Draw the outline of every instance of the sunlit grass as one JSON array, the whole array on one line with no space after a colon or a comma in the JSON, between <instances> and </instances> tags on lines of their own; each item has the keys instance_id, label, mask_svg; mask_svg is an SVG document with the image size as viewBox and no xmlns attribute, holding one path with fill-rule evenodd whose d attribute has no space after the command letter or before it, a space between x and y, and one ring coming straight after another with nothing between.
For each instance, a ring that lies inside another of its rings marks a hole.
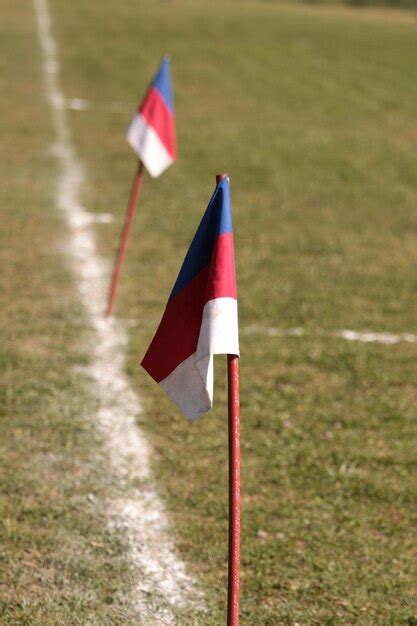
<instances>
[{"instance_id":1,"label":"sunlit grass","mask_svg":"<svg viewBox=\"0 0 417 626\"><path fill-rule=\"evenodd\" d=\"M113 256L136 162L122 134L163 52L171 53L176 99L180 160L158 180L146 178L125 268L116 314L131 321L128 371L145 403L143 422L155 448L154 470L171 517L177 546L206 591L210 615L203 624L222 624L225 604L227 512L225 374L223 358L216 363L216 406L211 414L190 427L138 365L155 329L187 247L212 190L216 172L228 170L232 179L241 325L332 330L346 329L416 333L416 146L417 82L413 21L356 17L353 11L293 8L269 2L114 2L50 0L63 63L63 86L66 96L116 106L69 113L73 138L87 171L85 202L90 210L113 212L115 224L96 226L101 253ZM302 337L242 335L243 568L242 622L246 624L412 624L417 621L416 554L416 348L410 344L391 346L352 343L314 332ZM77 342L81 315L70 282L51 245L50 232L63 241L66 235L50 207L52 179L48 149L51 130L40 92L40 72L28 6L17 14L13 32L22 32L17 40L9 34L4 46L21 49L9 74L20 78L0 122L10 144L9 187L4 202L9 245L5 263L17 286L7 294L8 327L22 330L5 349L5 370L17 369L5 395L7 411L22 397L15 419L27 425L29 407L35 407L36 423L72 397L72 417L85 389L70 367L86 358ZM46 448L74 463L76 445L86 437L84 422L60 416ZM95 552L86 569L71 564L70 580L85 576L101 585L126 585L127 572L97 574L100 561ZM62 606L80 621L102 615L102 589L92 604L84 596L77 604L64 600ZM81 526L80 537L102 531L89 526L95 508L63 510L68 523ZM25 503L30 530L37 516L54 520L54 502L48 491L37 514ZM7 462L13 470L22 463L23 448L17 447ZM35 450L46 435L44 426L30 440L29 450ZM36 223L27 219L27 203L38 204ZM75 497L86 491L71 479L68 488ZM117 593L110 593L109 606L117 617ZM28 468L16 491L27 490ZM36 462L33 485L39 484L41 474ZM18 144L12 142L10 128L17 130ZM94 484L93 471L82 485ZM193 623L192 618L180 617L178 623ZM59 522L50 521L53 537Z\"/></svg>"},{"instance_id":2,"label":"sunlit grass","mask_svg":"<svg viewBox=\"0 0 417 626\"><path fill-rule=\"evenodd\" d=\"M123 137L124 128L162 52L171 52L176 98L180 159L160 180L146 179L128 254L117 313L138 323L131 330L129 373L147 403L144 421L156 449L154 470L167 500L181 551L206 586L212 624L222 623L225 603L227 518L226 412L223 361L217 364L216 406L213 413L191 427L139 368L139 361L155 329L188 244L212 190L216 171L228 171L232 178L241 326L300 327L331 331L341 328L398 332L415 331L417 246L415 213L417 168L414 154L417 90L413 26L397 22L356 19L353 13L292 10L274 3L178 3L116 5L108 0L106 13L94 27L86 15L74 42L68 35L68 23L78 23L82 8L61 11L60 36L64 43L66 90L76 96L125 103L126 114L71 115L75 136L89 172L88 203L96 209L114 211L117 223L99 233L103 253L113 255L135 161ZM415 556L415 400L416 354L414 345L387 346L356 344L315 334L302 337L242 336L243 554L242 622L249 624L398 623L416 619Z\"/></svg>"}]
</instances>

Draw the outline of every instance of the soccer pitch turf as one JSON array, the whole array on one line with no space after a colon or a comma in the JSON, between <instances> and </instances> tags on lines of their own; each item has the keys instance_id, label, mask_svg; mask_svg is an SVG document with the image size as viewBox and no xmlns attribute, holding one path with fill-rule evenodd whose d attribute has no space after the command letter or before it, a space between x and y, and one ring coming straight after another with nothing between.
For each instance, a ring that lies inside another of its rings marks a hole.
<instances>
[{"instance_id":1,"label":"soccer pitch turf","mask_svg":"<svg viewBox=\"0 0 417 626\"><path fill-rule=\"evenodd\" d=\"M128 328L127 374L145 409L137 419L153 447L152 470L168 514L175 547L205 593L205 611L178 610L177 623L215 625L224 622L226 575L227 502L227 450L225 364L221 356L215 362L215 406L211 413L190 426L139 366L220 170L231 175L241 334L242 465L242 624L417 624L416 343L404 341L394 344L347 341L336 334L343 330L416 335L417 275L417 79L415 22L412 15L264 2L177 0L172 2L49 0L71 140L85 171L82 202L90 212L113 214L113 222L94 225L100 255L113 260L136 158L123 138L125 129L163 53L171 54L180 159L160 179L145 178L115 312ZM4 382L1 392L1 536L0 621L5 624L136 623L128 592L137 582L125 559L126 541L106 528L105 503L112 489L100 440L86 414L95 410L84 368L89 365L88 325L64 257L67 229L53 202L58 169L52 152L53 126L43 87L41 57L32 2L3 0L1 85L6 96L0 105L4 156L0 219L4 303L0 313L5 334L0 350Z\"/></svg>"}]
</instances>

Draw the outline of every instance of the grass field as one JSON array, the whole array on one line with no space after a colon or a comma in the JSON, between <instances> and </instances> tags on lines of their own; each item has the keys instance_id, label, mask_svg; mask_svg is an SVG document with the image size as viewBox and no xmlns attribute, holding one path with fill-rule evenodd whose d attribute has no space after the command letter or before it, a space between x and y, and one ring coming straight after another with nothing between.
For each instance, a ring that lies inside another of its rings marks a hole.
<instances>
[{"instance_id":1,"label":"grass field","mask_svg":"<svg viewBox=\"0 0 417 626\"><path fill-rule=\"evenodd\" d=\"M110 535L105 525L104 502L110 490L106 475L107 467L100 442L87 415L95 409L83 370L89 359L87 347L88 329L62 254L68 236L51 199L56 169L50 147L52 136L49 112L42 93L39 54L31 3L2 2L1 48L1 89L7 96L1 101L2 171L0 249L2 272L1 284L0 419L0 623L37 625L101 623L129 623L134 614L124 601L132 577L125 561L123 539Z\"/></svg>"},{"instance_id":2,"label":"grass field","mask_svg":"<svg viewBox=\"0 0 417 626\"><path fill-rule=\"evenodd\" d=\"M49 0L62 66L62 87L67 98L82 98L90 104L87 111L69 111L72 138L87 174L83 200L90 211L113 213L114 223L96 226L100 252L109 259L114 254L135 162L122 133L163 52L172 56L180 159L160 180L146 179L130 245L117 313L129 326L128 374L146 406L140 421L155 448L154 473L169 513L178 550L205 590L208 616L179 618L178 624L223 624L226 580L227 492L225 371L222 357L216 364L216 404L212 413L190 426L138 365L153 334L189 242L212 191L216 172L228 170L232 180L241 330L243 507L242 625L417 624L416 344L349 343L331 334L341 329L415 334L417 295L417 79L415 22L413 16L284 5L272 2L180 0L174 2ZM81 367L88 362L88 329L61 251L67 232L52 202L55 179L50 116L43 92L39 47L31 2L3 0L1 83L7 97L0 103L5 186L0 198L3 304L0 314L5 335L0 350L4 384L1 391L1 539L0 622L6 624L129 624L135 621L124 599L132 580L124 558L123 539L107 533L101 507L108 493L101 447L86 416L92 403ZM304 328L303 336L267 335L263 329Z\"/></svg>"}]
</instances>

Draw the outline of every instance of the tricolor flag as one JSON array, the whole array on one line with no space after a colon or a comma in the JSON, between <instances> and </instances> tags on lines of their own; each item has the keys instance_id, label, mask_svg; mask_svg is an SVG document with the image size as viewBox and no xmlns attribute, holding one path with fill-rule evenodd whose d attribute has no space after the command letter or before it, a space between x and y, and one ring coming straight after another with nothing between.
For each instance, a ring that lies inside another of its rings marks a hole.
<instances>
[{"instance_id":1,"label":"tricolor flag","mask_svg":"<svg viewBox=\"0 0 417 626\"><path fill-rule=\"evenodd\" d=\"M172 86L170 74L170 62L168 57L164 57L158 71L128 129L126 135L127 140L145 166L151 176L157 177L176 160L176 153L175 123Z\"/></svg>"},{"instance_id":2,"label":"tricolor flag","mask_svg":"<svg viewBox=\"0 0 417 626\"><path fill-rule=\"evenodd\" d=\"M141 364L154 380L158 383L189 419L193 420L211 409L213 397L213 354L239 354L237 300L229 178L225 178L218 183L184 261L157 331Z\"/></svg>"}]
</instances>

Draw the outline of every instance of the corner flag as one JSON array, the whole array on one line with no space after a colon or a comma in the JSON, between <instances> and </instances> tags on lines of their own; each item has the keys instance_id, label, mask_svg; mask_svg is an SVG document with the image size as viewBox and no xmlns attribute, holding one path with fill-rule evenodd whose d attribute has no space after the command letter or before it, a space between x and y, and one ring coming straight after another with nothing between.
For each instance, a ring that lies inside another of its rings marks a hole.
<instances>
[{"instance_id":1,"label":"corner flag","mask_svg":"<svg viewBox=\"0 0 417 626\"><path fill-rule=\"evenodd\" d=\"M164 57L157 73L146 94L144 99L127 130L126 139L141 160L152 177L157 177L176 160L176 153L175 123L172 84L170 73L170 62L168 57Z\"/></svg>"},{"instance_id":2,"label":"corner flag","mask_svg":"<svg viewBox=\"0 0 417 626\"><path fill-rule=\"evenodd\" d=\"M192 242L172 291L160 324L141 364L154 380L159 383L188 419L193 420L212 408L213 392L213 354L239 354L237 299L229 178L224 178L217 185Z\"/></svg>"}]
</instances>

